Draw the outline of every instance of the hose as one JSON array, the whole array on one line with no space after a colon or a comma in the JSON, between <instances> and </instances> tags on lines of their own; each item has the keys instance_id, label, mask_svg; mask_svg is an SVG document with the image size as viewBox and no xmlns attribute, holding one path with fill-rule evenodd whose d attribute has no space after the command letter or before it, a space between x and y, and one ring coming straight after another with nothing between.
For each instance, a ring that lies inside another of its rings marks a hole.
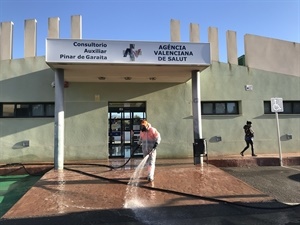
<instances>
[{"instance_id":1,"label":"hose","mask_svg":"<svg viewBox=\"0 0 300 225\"><path fill-rule=\"evenodd\" d=\"M10 170L8 173L2 174L2 176L6 176L15 172L23 168L27 174L31 175L32 176L41 176L45 174L47 172L54 168L53 164L47 164L53 166L49 168L44 172L37 173L33 173L29 172L25 166L27 164L19 163L8 163L10 164L2 165L1 164L0 168L11 167L19 167L14 170ZM139 149L141 145L138 145L133 151L128 159L124 164L117 166L112 166L104 164L94 164L72 163L64 163L67 165L82 165L95 166L106 167L112 170L121 168L127 165L134 155L135 152ZM32 165L45 165L45 163L38 163L36 164L29 164ZM152 151L147 154L149 154L153 151L152 149Z\"/></svg>"},{"instance_id":2,"label":"hose","mask_svg":"<svg viewBox=\"0 0 300 225\"><path fill-rule=\"evenodd\" d=\"M122 165L118 166L114 166L102 165L112 169L116 169L121 168L127 165L130 160L131 160L134 155L135 152L139 149L141 145L138 145L132 152L130 156L126 162Z\"/></svg>"},{"instance_id":3,"label":"hose","mask_svg":"<svg viewBox=\"0 0 300 225\"><path fill-rule=\"evenodd\" d=\"M14 167L18 167L14 170L11 170L8 172L0 175L3 176L7 176L14 173L15 172L19 170L24 169L27 174L31 176L41 176L45 174L47 172L54 168L53 164L48 164L52 166L45 170L44 171L44 172L33 173L29 172L25 165L26 164L18 163L8 163L10 164L2 165L1 164L0 168L11 167L9 168ZM31 165L46 165L44 164L28 164Z\"/></svg>"}]
</instances>

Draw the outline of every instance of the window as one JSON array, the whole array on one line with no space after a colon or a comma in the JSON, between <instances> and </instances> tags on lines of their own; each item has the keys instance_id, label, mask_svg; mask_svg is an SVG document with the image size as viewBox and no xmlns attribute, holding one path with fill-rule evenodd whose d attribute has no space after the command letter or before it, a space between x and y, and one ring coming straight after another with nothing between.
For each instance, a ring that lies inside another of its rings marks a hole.
<instances>
[{"instance_id":1,"label":"window","mask_svg":"<svg viewBox=\"0 0 300 225\"><path fill-rule=\"evenodd\" d=\"M30 106L27 104L16 104L15 107L15 116L18 117L29 117L30 115Z\"/></svg>"},{"instance_id":2,"label":"window","mask_svg":"<svg viewBox=\"0 0 300 225\"><path fill-rule=\"evenodd\" d=\"M55 109L54 104L45 104L45 116L50 117L54 117L55 111Z\"/></svg>"},{"instance_id":3,"label":"window","mask_svg":"<svg viewBox=\"0 0 300 225\"><path fill-rule=\"evenodd\" d=\"M284 112L279 112L282 114L300 114L300 101L283 101L283 108ZM271 101L264 101L264 114L273 114L273 112L271 112Z\"/></svg>"},{"instance_id":4,"label":"window","mask_svg":"<svg viewBox=\"0 0 300 225\"><path fill-rule=\"evenodd\" d=\"M1 111L0 111L3 117L14 117L14 104L5 104L1 107Z\"/></svg>"},{"instance_id":5,"label":"window","mask_svg":"<svg viewBox=\"0 0 300 225\"><path fill-rule=\"evenodd\" d=\"M19 118L38 117L54 117L54 103L0 103L0 118Z\"/></svg>"},{"instance_id":6,"label":"window","mask_svg":"<svg viewBox=\"0 0 300 225\"><path fill-rule=\"evenodd\" d=\"M239 114L238 102L236 101L228 101L224 102L201 102L202 112L203 115L234 115Z\"/></svg>"},{"instance_id":7,"label":"window","mask_svg":"<svg viewBox=\"0 0 300 225\"><path fill-rule=\"evenodd\" d=\"M32 116L43 116L44 114L44 105L42 104L35 104L33 105L32 106Z\"/></svg>"}]
</instances>

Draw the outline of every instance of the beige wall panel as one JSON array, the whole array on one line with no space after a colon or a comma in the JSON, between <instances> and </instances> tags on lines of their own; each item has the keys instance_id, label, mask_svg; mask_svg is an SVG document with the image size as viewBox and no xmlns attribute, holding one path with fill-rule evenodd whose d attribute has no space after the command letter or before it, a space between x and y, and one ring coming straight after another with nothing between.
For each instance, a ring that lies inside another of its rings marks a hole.
<instances>
[{"instance_id":1,"label":"beige wall panel","mask_svg":"<svg viewBox=\"0 0 300 225\"><path fill-rule=\"evenodd\" d=\"M253 68L280 73L291 75L298 76L300 77L300 43L289 42L281 40L264 37L246 34L244 42L245 44L245 52L246 66Z\"/></svg>"}]
</instances>

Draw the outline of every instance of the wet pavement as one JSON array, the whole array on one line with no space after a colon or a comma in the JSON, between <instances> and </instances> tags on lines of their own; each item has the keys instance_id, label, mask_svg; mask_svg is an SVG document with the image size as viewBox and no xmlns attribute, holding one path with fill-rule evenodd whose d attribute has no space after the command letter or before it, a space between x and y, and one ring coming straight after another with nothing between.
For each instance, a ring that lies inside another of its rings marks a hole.
<instances>
[{"instance_id":1,"label":"wet pavement","mask_svg":"<svg viewBox=\"0 0 300 225\"><path fill-rule=\"evenodd\" d=\"M47 225L58 224L83 224L154 225L209 224L286 224L293 225L300 224L300 207L289 205L279 202L269 195L264 193L240 180L211 164L193 165L192 159L178 160L166 160L158 159L154 183L149 183L146 179L145 168L139 176L133 177L137 167L142 160L136 158L123 168L112 170L105 166L105 162L68 164L63 171L49 170L0 220L0 225L39 224ZM120 162L109 162L115 165Z\"/></svg>"}]
</instances>

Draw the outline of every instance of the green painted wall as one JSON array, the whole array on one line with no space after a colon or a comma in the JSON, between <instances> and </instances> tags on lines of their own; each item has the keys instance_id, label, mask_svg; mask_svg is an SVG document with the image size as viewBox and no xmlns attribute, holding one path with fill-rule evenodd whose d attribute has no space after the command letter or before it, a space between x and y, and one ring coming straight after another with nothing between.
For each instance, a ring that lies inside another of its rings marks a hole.
<instances>
[{"instance_id":1,"label":"green painted wall","mask_svg":"<svg viewBox=\"0 0 300 225\"><path fill-rule=\"evenodd\" d=\"M7 163L33 161L53 161L54 131L54 118L0 118L0 163ZM46 65L44 57L35 57L33 58L21 59L0 61L0 102L54 102L54 91L50 84L54 79L54 72ZM30 141L30 147L23 148L22 143L25 139Z\"/></svg>"},{"instance_id":2,"label":"green painted wall","mask_svg":"<svg viewBox=\"0 0 300 225\"><path fill-rule=\"evenodd\" d=\"M70 87L65 89L65 160L102 159L107 159L108 155L108 123L108 101L147 101L147 114L149 122L160 131L162 138L158 151L158 158L181 158L193 156L192 97L191 80L183 84L167 83L142 84L130 83L70 83ZM213 63L210 67L201 73L201 95L202 101L224 101L235 100L240 102L241 115L231 116L203 116L203 136L208 142L208 155L225 155L238 154L244 146L243 133L243 126L247 120L252 120L255 133L255 146L257 154L278 154L277 133L275 115L264 115L263 101L269 101L271 97L281 97L285 100L300 100L300 77L274 73L221 63ZM17 118L9 119L0 118L0 163L53 161L54 137L54 118L39 118L29 119ZM54 90L50 85L54 78L54 73L45 63L45 57L36 57L17 60L0 61L0 102L54 102ZM299 152L300 140L300 115L283 115L279 114L282 149L283 153L292 152ZM30 140L30 146L25 148L19 144L24 140ZM253 91L245 91L245 84L253 84ZM293 136L293 140L286 140L285 134L290 132ZM222 136L222 142L215 142L215 136ZM100 100L95 99L95 95L100 95Z\"/></svg>"},{"instance_id":3,"label":"green painted wall","mask_svg":"<svg viewBox=\"0 0 300 225\"><path fill-rule=\"evenodd\" d=\"M244 134L242 128L248 119L254 123L252 125L255 132L255 149L257 154L276 154L279 152L275 114L268 115L264 115L264 110L263 101L269 101L273 97L280 97L284 100L300 100L300 78L298 77L252 69L246 67L226 64L224 63L213 63L212 66L201 74L201 93L202 101L225 101L234 100L240 102L240 115L236 116L203 116L203 135L209 142L209 154L214 155L220 155L237 154L242 150L245 145L243 138ZM291 115L285 114L279 114L279 122L280 126L282 153L293 152L299 152L300 142L300 114ZM253 85L253 91L245 91L245 84ZM222 142L215 142L214 136L222 136ZM293 139L287 140L285 134L293 134Z\"/></svg>"},{"instance_id":4,"label":"green painted wall","mask_svg":"<svg viewBox=\"0 0 300 225\"><path fill-rule=\"evenodd\" d=\"M69 88L65 92L65 100L66 106L65 115L66 119L65 126L66 157L70 159L87 158L108 158L107 148L108 138L108 125L107 121L108 117L108 108L107 106L109 101L146 101L148 121L161 132L162 138L159 155L161 157L184 157L192 155L191 146L193 141L192 134L192 122L190 101L191 97L190 84L146 84L120 83L104 84L82 83L71 83ZM100 102L95 101L95 95L100 95Z\"/></svg>"}]
</instances>

